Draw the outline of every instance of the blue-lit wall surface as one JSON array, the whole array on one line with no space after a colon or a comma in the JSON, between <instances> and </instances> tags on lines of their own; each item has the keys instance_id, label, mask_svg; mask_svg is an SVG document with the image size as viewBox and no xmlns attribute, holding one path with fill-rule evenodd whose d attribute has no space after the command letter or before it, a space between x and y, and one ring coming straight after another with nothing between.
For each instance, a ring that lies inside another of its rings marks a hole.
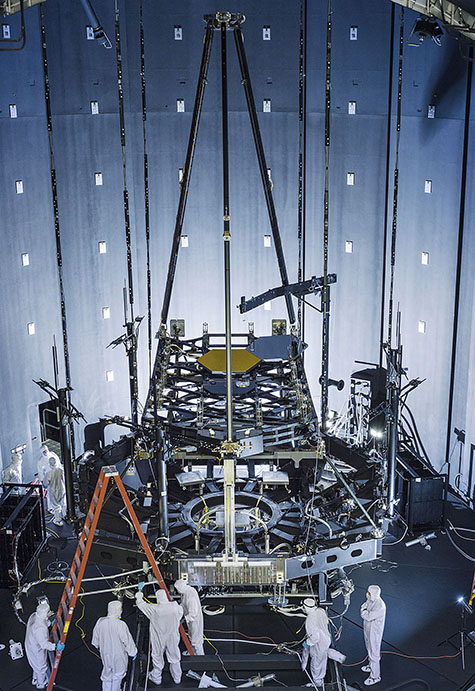
<instances>
[{"instance_id":1,"label":"blue-lit wall surface","mask_svg":"<svg viewBox=\"0 0 475 691\"><path fill-rule=\"evenodd\" d=\"M457 41L445 35L441 47L427 41L418 49L406 44L416 13L405 11L394 309L401 311L404 364L409 378L427 379L409 398L426 448L436 468L445 468L449 404L452 400L450 445L453 482L459 469L453 426L467 431L459 487L468 492L470 445L475 443L474 349L474 171L473 104L470 113L455 358L452 366L468 62L461 57ZM129 415L128 370L124 347L105 347L124 332L123 289L127 269L113 0L93 0L93 5L114 46L108 51L86 36L87 17L77 0L46 0L43 6L52 114L52 139L56 172L65 304L73 402L91 423L104 414ZM360 367L355 360L379 363L381 324L386 338L396 129L400 8L382 0L338 0L332 11L331 135L329 166L329 270L339 275L331 296L330 377L347 381L342 393L330 389L330 408L344 409L350 373ZM298 278L299 49L301 1L232 0L226 6L214 0L143 0L147 116L146 128L150 191L150 236L153 332L158 326L179 193L179 171L184 162L204 36L203 14L225 9L245 13L245 44L290 280ZM2 191L0 339L2 412L0 426L2 464L9 464L10 449L25 442L24 477L33 479L40 443L38 404L47 399L32 379L54 380L51 352L54 335L58 345L61 386L65 383L61 315L40 26L39 6L26 10L26 49L0 54L0 182ZM198 336L205 321L211 331L223 331L221 120L219 60L219 35L214 40L183 231L189 244L180 250L169 317L186 319L186 336ZM233 304L280 283L274 247L263 246L270 229L233 41L229 36L229 103ZM147 315L146 245L144 211L142 92L140 71L139 0L119 0L125 115L125 158L130 207L135 316ZM324 115L327 2L307 0L307 62L305 226L305 276L323 274ZM322 317L308 307L305 311L306 369L318 406ZM251 320L258 335L270 334L272 318L287 317L282 298L243 316L235 309L232 330L246 331ZM147 318L139 328L139 399L144 402L148 387ZM19 31L19 15L1 18L15 36ZM390 90L391 19L394 11L394 57ZM263 26L270 26L272 40L263 40ZM262 113L264 99L271 99L271 112ZM348 102L356 101L356 115L348 114ZM91 115L91 101L98 101L99 114ZM80 453L83 422L76 428ZM177 99L184 99L185 112L177 112ZM9 105L17 105L17 118L10 118ZM427 118L429 104L436 107L434 119ZM175 26L182 27L182 40L175 40ZM29 254L29 266L22 266L21 253ZM357 27L357 40L350 40L350 27ZM23 181L23 194L16 194L17 180ZM102 173L102 185L95 185L95 173ZM347 173L354 173L354 185L347 185ZM107 253L99 253L99 242L106 242ZM35 324L35 333L29 336L26 324ZM346 242L353 242L353 253L345 252ZM103 307L110 309L110 319L103 319ZM388 94L393 98L388 118Z\"/></svg>"}]
</instances>

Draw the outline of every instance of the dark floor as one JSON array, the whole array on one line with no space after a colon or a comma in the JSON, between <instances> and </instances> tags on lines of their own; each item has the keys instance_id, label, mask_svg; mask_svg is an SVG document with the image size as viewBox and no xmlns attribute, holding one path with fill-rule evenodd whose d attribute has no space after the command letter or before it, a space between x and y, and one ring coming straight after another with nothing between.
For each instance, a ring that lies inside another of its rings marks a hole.
<instances>
[{"instance_id":1,"label":"dark floor","mask_svg":"<svg viewBox=\"0 0 475 691\"><path fill-rule=\"evenodd\" d=\"M382 666L382 682L373 688L382 691L418 691L423 688L432 691L456 691L475 672L475 646L469 645L466 649L465 672L457 648L447 643L439 644L453 634L457 634L452 640L457 645L461 619L461 606L456 602L459 596L469 597L475 565L463 557L453 548L445 534L438 533L437 539L431 541L431 551L426 551L420 544L407 549L403 543L385 546L382 559L353 570L351 577L356 585L350 607L344 618L341 638L335 646L346 655L345 678L350 686L365 688L362 683L366 676L360 669L365 652L359 608L364 599L367 586L373 583L380 584L387 607L387 618L384 636ZM303 620L270 613L262 606L227 606L225 614L205 618L206 634L222 656L232 653L253 654L261 663L272 649L247 643L230 643L213 640L233 635L219 632L238 631L264 643L268 636L277 642L297 640ZM0 653L0 691L31 691L31 674L26 658L12 661L8 654L8 640L24 641L24 627L16 618L11 608L11 590L0 590L0 642L7 646ZM100 689L101 662L85 645L78 628L72 625L57 678L57 688L79 691ZM85 641L90 646L91 632L97 617L104 616L109 595L99 595L84 599L85 613L80 625L87 633ZM222 669L216 672L221 683L234 687L256 673L254 666L249 664L249 670L236 672L226 660L226 669L231 681ZM474 514L455 502L449 507L449 514L455 525L475 528ZM260 674L275 671L279 683L291 687L304 685L309 681L300 670L284 671L270 669ZM135 612L132 600L125 600L123 616L135 634ZM45 589L54 610L62 590L61 585L48 584ZM23 598L25 620L35 607L38 590ZM470 554L475 555L475 544L456 537L457 543ZM42 554L40 562L43 572L54 557L50 551ZM198 682L183 675L182 687L198 687ZM467 631L475 630L475 614L467 618ZM162 688L176 687L165 672ZM76 543L71 539L65 555L71 558ZM339 597L335 602L334 616L344 607ZM97 567L90 565L87 576L99 575ZM82 607L78 604L74 621L82 614ZM215 652L208 643L204 650L211 654ZM37 580L37 571L27 579ZM68 533L69 528L58 529Z\"/></svg>"}]
</instances>

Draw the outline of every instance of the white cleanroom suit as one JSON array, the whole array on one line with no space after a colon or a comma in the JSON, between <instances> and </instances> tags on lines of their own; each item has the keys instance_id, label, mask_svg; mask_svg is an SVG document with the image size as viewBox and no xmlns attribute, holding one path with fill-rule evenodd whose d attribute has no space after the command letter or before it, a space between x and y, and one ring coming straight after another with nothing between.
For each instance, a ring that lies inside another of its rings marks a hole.
<instances>
[{"instance_id":1,"label":"white cleanroom suit","mask_svg":"<svg viewBox=\"0 0 475 691\"><path fill-rule=\"evenodd\" d=\"M204 655L203 635L204 627L204 619L199 596L196 590L181 579L175 582L175 588L181 596L181 606L183 607L185 620L186 621L192 647L196 655Z\"/></svg>"},{"instance_id":2,"label":"white cleanroom suit","mask_svg":"<svg viewBox=\"0 0 475 691\"><path fill-rule=\"evenodd\" d=\"M54 458L50 456L49 461L49 469L45 474L43 482L44 486L48 488L47 497L48 509L53 512L53 523L58 526L63 526L62 520L65 500L65 490L63 469L56 466L56 462Z\"/></svg>"},{"instance_id":3,"label":"white cleanroom suit","mask_svg":"<svg viewBox=\"0 0 475 691\"><path fill-rule=\"evenodd\" d=\"M305 628L307 636L306 641L309 653L311 677L316 686L323 686L326 672L329 651L331 643L331 638L328 627L328 618L324 609L315 606L315 601L305 600L303 609L306 614Z\"/></svg>"},{"instance_id":4,"label":"white cleanroom suit","mask_svg":"<svg viewBox=\"0 0 475 691\"><path fill-rule=\"evenodd\" d=\"M2 482L15 484L17 483L22 484L22 458L21 454L17 453L13 453L11 456L11 462L2 472Z\"/></svg>"},{"instance_id":5,"label":"white cleanroom suit","mask_svg":"<svg viewBox=\"0 0 475 691\"><path fill-rule=\"evenodd\" d=\"M122 604L118 599L108 602L108 612L106 617L99 618L94 627L92 637L92 644L99 649L103 665L101 676L103 691L120 691L121 682L127 672L128 656L135 657L137 649L126 623L121 620Z\"/></svg>"},{"instance_id":6,"label":"white cleanroom suit","mask_svg":"<svg viewBox=\"0 0 475 691\"><path fill-rule=\"evenodd\" d=\"M369 585L367 593L367 599L361 606L360 613L363 620L364 639L368 654L368 658L369 664L361 669L370 673L370 677L364 681L365 685L371 685L380 681L380 651L385 622L386 612L386 605L380 596L381 592L380 587L376 585Z\"/></svg>"},{"instance_id":7,"label":"white cleanroom suit","mask_svg":"<svg viewBox=\"0 0 475 691\"><path fill-rule=\"evenodd\" d=\"M55 650L55 644L49 641L48 622L49 604L46 602L38 605L35 612L28 619L25 638L25 650L28 661L33 671L32 685L39 689L43 689L47 687L49 680L49 670L47 662L47 651L51 651Z\"/></svg>"},{"instance_id":8,"label":"white cleanroom suit","mask_svg":"<svg viewBox=\"0 0 475 691\"><path fill-rule=\"evenodd\" d=\"M164 665L164 652L170 665L171 676L176 684L180 684L182 675L181 664L181 655L179 647L180 636L179 629L180 623L183 616L183 609L178 603L168 600L166 591L159 589L156 596L157 604L153 604L145 602L141 591L136 593L136 605L150 621L150 637L152 652L153 669L149 676L149 680L156 684L160 684L162 679L162 672Z\"/></svg>"},{"instance_id":9,"label":"white cleanroom suit","mask_svg":"<svg viewBox=\"0 0 475 691\"><path fill-rule=\"evenodd\" d=\"M59 458L56 453L50 451L46 445L41 445L41 455L39 461L38 459L37 468L38 479L43 483L44 477L46 473L50 468L49 459L54 457L55 463L55 467L62 468L61 463Z\"/></svg>"}]
</instances>

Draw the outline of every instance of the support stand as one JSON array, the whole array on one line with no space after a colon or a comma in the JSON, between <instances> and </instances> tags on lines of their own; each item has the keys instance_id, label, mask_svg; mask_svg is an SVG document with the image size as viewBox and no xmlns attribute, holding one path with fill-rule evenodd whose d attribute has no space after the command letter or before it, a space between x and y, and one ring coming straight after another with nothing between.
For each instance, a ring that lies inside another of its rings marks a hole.
<instances>
[{"instance_id":1,"label":"support stand","mask_svg":"<svg viewBox=\"0 0 475 691\"><path fill-rule=\"evenodd\" d=\"M461 650L462 669L465 670L465 648L471 645L475 645L475 642L467 632L466 625L466 617L467 613L466 609L467 605L463 602L460 611L461 616L460 629L449 636L438 644L438 647L444 644L448 644L457 650Z\"/></svg>"}]
</instances>

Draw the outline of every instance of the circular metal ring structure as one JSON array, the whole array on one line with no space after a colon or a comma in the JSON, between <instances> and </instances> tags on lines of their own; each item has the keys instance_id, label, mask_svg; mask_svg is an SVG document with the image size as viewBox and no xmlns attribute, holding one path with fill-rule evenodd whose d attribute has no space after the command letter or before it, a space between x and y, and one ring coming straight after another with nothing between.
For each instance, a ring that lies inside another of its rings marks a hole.
<instances>
[{"instance_id":1,"label":"circular metal ring structure","mask_svg":"<svg viewBox=\"0 0 475 691\"><path fill-rule=\"evenodd\" d=\"M257 493L237 491L235 495L235 508L236 514L241 511L246 514L250 511L257 508L259 512L259 518L254 520L259 524L254 528L236 525L236 534L251 536L270 530L277 524L282 517L282 512L277 503L262 495ZM193 499L186 503L181 510L182 520L194 533L199 532L201 536L224 535L224 528L219 527L207 528L201 520L208 515L216 514L220 510L224 511L223 494L219 492L212 492ZM252 514L248 514L253 520Z\"/></svg>"}]
</instances>

